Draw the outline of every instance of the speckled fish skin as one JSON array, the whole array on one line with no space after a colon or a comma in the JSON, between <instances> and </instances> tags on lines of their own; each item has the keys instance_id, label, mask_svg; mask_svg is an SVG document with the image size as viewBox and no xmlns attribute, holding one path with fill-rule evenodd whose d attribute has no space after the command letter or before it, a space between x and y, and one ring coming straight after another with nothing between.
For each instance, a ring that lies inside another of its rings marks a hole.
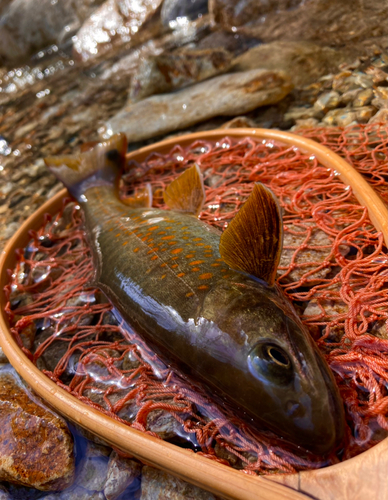
<instances>
[{"instance_id":1,"label":"speckled fish skin","mask_svg":"<svg viewBox=\"0 0 388 500\"><path fill-rule=\"evenodd\" d=\"M148 342L163 359L203 382L214 392L250 417L294 443L319 454L325 453L332 448L342 433L341 424L342 409L330 373L326 373L310 339L290 305L277 290L253 278L232 270L222 261L218 250L220 235L218 231L190 215L151 208L129 209L117 200L112 190L106 187L96 187L86 192L87 202L81 204L85 214L85 222L95 257L96 269L96 283L116 306L120 313ZM263 339L281 347L293 360L293 379L280 385L263 377L259 380L249 363L250 353Z\"/></svg>"},{"instance_id":2,"label":"speckled fish skin","mask_svg":"<svg viewBox=\"0 0 388 500\"><path fill-rule=\"evenodd\" d=\"M279 289L243 272L232 270L245 268L244 260L255 263L265 252L264 268L257 267L256 277L263 271L273 282L277 259L272 254L280 255L281 225L279 210L272 194L264 187L255 186L252 194L257 193L264 205L251 195L242 209L223 234L193 216L179 211L150 208L129 208L118 199L113 188L114 167L123 163L126 145L121 136L116 136L79 156L47 158L46 164L78 200L84 212L86 230L92 251L95 269L95 284L102 289L121 315L165 362L204 384L216 398L255 426L270 429L291 443L320 455L328 453L342 441L344 430L343 406L331 371L292 307ZM274 222L275 239L270 235L268 241L275 241L275 247L262 247L264 233L259 233L254 246L245 244L250 235L245 233L244 220L258 233L262 220L268 228ZM175 200L193 199L178 189ZM177 191L172 183L167 189L168 196ZM263 206L266 214L258 215L258 206ZM235 248L242 259L234 261ZM184 184L184 189L190 189L192 180ZM242 252L234 242L241 241ZM243 234L239 241L232 234Z\"/></svg>"}]
</instances>

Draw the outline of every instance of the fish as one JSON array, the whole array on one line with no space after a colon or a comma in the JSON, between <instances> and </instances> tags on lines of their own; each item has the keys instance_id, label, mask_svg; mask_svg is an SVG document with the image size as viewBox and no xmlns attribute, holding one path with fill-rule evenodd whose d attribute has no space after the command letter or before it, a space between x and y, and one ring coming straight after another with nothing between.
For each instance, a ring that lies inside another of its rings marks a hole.
<instances>
[{"instance_id":1,"label":"fish","mask_svg":"<svg viewBox=\"0 0 388 500\"><path fill-rule=\"evenodd\" d=\"M220 402L233 409L255 428L270 430L287 442L322 457L340 447L344 437L344 408L334 377L325 360L289 301L275 282L277 269L282 250L283 232L281 209L275 196L269 188L259 183L254 184L250 196L223 232L198 219L205 197L202 175L197 164L188 168L167 187L163 196L167 209L152 208L152 191L149 186L124 203L118 197L117 178L125 163L126 139L124 134L118 134L78 154L45 158L46 165L66 187L82 208L86 233L92 253L95 273L93 284L102 290L118 312L138 333L164 362L204 385Z\"/></svg>"}]
</instances>

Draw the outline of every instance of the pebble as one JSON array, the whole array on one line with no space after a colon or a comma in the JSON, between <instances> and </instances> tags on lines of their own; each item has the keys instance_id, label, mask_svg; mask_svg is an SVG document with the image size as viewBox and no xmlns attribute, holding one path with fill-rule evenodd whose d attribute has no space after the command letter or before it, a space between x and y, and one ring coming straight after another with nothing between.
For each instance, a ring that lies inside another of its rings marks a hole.
<instances>
[{"instance_id":1,"label":"pebble","mask_svg":"<svg viewBox=\"0 0 388 500\"><path fill-rule=\"evenodd\" d=\"M106 481L108 469L108 457L85 457L81 462L77 471L77 476L75 482L77 485L89 490L102 491L104 487Z\"/></svg>"},{"instance_id":2,"label":"pebble","mask_svg":"<svg viewBox=\"0 0 388 500\"><path fill-rule=\"evenodd\" d=\"M8 363L8 359L4 353L1 347L0 348L0 364L4 364Z\"/></svg>"},{"instance_id":3,"label":"pebble","mask_svg":"<svg viewBox=\"0 0 388 500\"><path fill-rule=\"evenodd\" d=\"M74 479L75 462L72 437L64 420L45 407L43 403L32 397L24 387L13 369L7 365L0 369L0 481L4 480L45 491L62 490L69 486Z\"/></svg>"},{"instance_id":4,"label":"pebble","mask_svg":"<svg viewBox=\"0 0 388 500\"><path fill-rule=\"evenodd\" d=\"M322 94L317 100L314 104L314 109L318 111L326 112L329 110L337 108L341 100L341 97L339 93L335 91L331 91Z\"/></svg>"},{"instance_id":5,"label":"pebble","mask_svg":"<svg viewBox=\"0 0 388 500\"><path fill-rule=\"evenodd\" d=\"M258 107L278 102L290 92L292 85L288 76L281 72L266 70L253 70L244 72L222 75L170 94L149 97L135 104L130 103L125 107L106 124L106 133L111 134L121 131L126 134L129 142L144 140L155 136L182 129L217 116L232 116L250 111Z\"/></svg>"}]
</instances>

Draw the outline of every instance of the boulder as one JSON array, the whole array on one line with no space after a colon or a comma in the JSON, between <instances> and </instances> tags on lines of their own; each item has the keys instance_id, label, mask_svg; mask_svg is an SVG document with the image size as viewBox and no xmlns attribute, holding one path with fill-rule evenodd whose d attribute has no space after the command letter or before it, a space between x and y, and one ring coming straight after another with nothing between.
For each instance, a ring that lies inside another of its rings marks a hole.
<instances>
[{"instance_id":1,"label":"boulder","mask_svg":"<svg viewBox=\"0 0 388 500\"><path fill-rule=\"evenodd\" d=\"M236 58L233 62L232 70L237 71L246 71L252 69L260 68L272 70L279 70L287 72L292 78L294 84L297 88L315 81L322 76L337 70L339 65L345 60L345 56L341 51L327 47L324 47L308 42L275 41L254 47Z\"/></svg>"},{"instance_id":2,"label":"boulder","mask_svg":"<svg viewBox=\"0 0 388 500\"><path fill-rule=\"evenodd\" d=\"M129 103L105 125L105 134L109 135L118 132L124 132L127 136L129 142L141 141L155 136L182 129L216 116L233 116L243 114L260 106L276 103L286 96L292 88L291 80L285 73L267 70L252 70L244 72L222 75L170 94L164 94L147 98L135 104Z\"/></svg>"},{"instance_id":3,"label":"boulder","mask_svg":"<svg viewBox=\"0 0 388 500\"><path fill-rule=\"evenodd\" d=\"M73 451L73 438L64 420L46 407L23 386L15 371L8 365L0 369L0 481L5 481L45 491L52 491L65 489L73 482L75 467L75 459Z\"/></svg>"},{"instance_id":4,"label":"boulder","mask_svg":"<svg viewBox=\"0 0 388 500\"><path fill-rule=\"evenodd\" d=\"M226 71L230 67L232 56L228 52L223 49L207 49L203 50L189 50L167 54L163 54L145 59L141 64L137 72L131 80L129 97L133 102L138 101L150 95L164 93L180 88L182 88L217 75Z\"/></svg>"},{"instance_id":5,"label":"boulder","mask_svg":"<svg viewBox=\"0 0 388 500\"><path fill-rule=\"evenodd\" d=\"M110 50L113 45L126 43L138 38L139 31L150 19L160 7L162 0L106 0L85 22L77 33L73 47L75 56L83 61L89 60ZM151 29L148 38L152 38L152 31Z\"/></svg>"},{"instance_id":6,"label":"boulder","mask_svg":"<svg viewBox=\"0 0 388 500\"><path fill-rule=\"evenodd\" d=\"M0 22L0 60L11 63L26 59L31 54L53 43L61 43L64 39L68 38L78 30L85 19L101 4L103 0L82 0L75 2L71 0L41 0L37 2L30 0L13 0L4 8ZM0 8L4 5L2 1Z\"/></svg>"}]
</instances>

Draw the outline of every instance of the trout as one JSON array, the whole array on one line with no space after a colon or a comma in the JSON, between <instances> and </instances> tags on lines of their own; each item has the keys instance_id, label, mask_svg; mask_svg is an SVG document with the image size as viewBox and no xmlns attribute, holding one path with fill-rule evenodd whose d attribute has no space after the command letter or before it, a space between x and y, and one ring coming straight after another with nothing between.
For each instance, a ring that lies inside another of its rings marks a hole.
<instances>
[{"instance_id":1,"label":"trout","mask_svg":"<svg viewBox=\"0 0 388 500\"><path fill-rule=\"evenodd\" d=\"M340 445L344 434L344 409L333 375L292 306L274 281L282 249L283 226L280 207L273 193L261 184L255 184L250 196L223 233L201 221L197 218L205 198L202 176L197 166L190 167L167 187L163 196L169 210L152 208L152 192L147 188L136 198L130 198L125 205L118 197L115 182L119 170L125 163L126 142L125 135L119 134L79 154L46 158L47 167L61 180L83 209L85 228L92 252L95 271L95 283L106 295L118 312L168 365L178 368L193 380L201 382L220 401L224 401L253 426L269 429L285 440L315 454L325 455Z\"/></svg>"}]
</instances>

